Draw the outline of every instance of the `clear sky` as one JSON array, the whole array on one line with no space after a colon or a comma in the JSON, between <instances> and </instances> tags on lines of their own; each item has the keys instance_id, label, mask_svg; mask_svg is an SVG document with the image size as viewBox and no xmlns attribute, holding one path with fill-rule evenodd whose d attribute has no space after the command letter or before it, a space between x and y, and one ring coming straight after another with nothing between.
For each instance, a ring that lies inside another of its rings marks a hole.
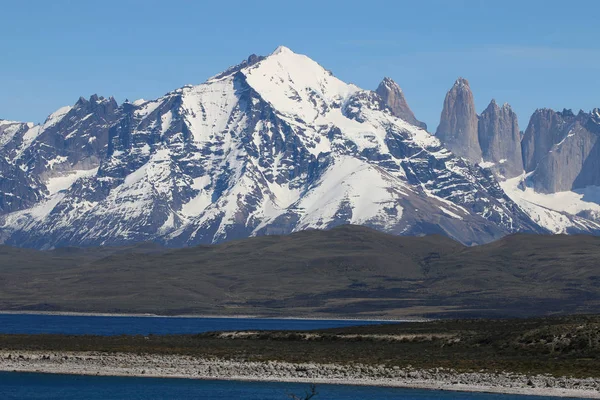
<instances>
[{"instance_id":1,"label":"clear sky","mask_svg":"<svg viewBox=\"0 0 600 400\"><path fill-rule=\"evenodd\" d=\"M587 111L600 105L600 1L506 0L334 1L321 0L237 1L121 0L83 1L51 0L0 1L0 118L38 122L61 106L73 104L79 97L95 93L118 100L143 98L152 99L185 84L197 84L254 53L266 55L282 44L311 57L343 80L373 90L384 76L390 76L401 85L415 114L433 130L437 127L444 96L459 75L470 80L479 113L493 97L500 103L509 102L518 114L524 130L531 113L540 107L583 109Z\"/></svg>"}]
</instances>

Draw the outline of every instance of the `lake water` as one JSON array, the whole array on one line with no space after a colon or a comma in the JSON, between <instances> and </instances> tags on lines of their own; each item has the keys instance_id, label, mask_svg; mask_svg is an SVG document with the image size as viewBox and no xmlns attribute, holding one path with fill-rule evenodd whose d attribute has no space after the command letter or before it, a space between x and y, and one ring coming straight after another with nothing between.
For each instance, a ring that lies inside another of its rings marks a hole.
<instances>
[{"instance_id":1,"label":"lake water","mask_svg":"<svg viewBox=\"0 0 600 400\"><path fill-rule=\"evenodd\" d=\"M84 334L105 336L126 334L130 335L167 334L193 334L211 331L254 330L303 330L352 326L370 324L380 324L384 322L359 320L314 320L280 319L236 318L198 318L176 317L104 316L86 316L27 314L0 314L0 333L11 334L30 334L47 333L80 335Z\"/></svg>"},{"instance_id":2,"label":"lake water","mask_svg":"<svg viewBox=\"0 0 600 400\"><path fill-rule=\"evenodd\" d=\"M4 373L0 372L0 397L4 400L140 400L258 400L287 400L289 393L302 394L307 390L307 385L291 383L275 383L173 379L79 376L8 372ZM455 400L556 400L556 398L490 394L432 391L424 390L334 385L317 385L318 395L314 400L428 400L432 399Z\"/></svg>"}]
</instances>

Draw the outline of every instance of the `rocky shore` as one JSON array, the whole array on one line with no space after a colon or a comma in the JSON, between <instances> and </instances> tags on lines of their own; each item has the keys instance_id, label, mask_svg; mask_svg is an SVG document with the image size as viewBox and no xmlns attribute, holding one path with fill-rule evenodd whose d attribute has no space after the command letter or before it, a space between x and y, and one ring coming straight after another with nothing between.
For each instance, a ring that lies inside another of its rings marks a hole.
<instances>
[{"instance_id":1,"label":"rocky shore","mask_svg":"<svg viewBox=\"0 0 600 400\"><path fill-rule=\"evenodd\" d=\"M76 352L1 351L0 356L0 371L8 371L117 376L137 376L206 379L302 382L321 384L344 384L418 388L442 390L488 392L584 398L600 398L600 379L581 379L543 375L529 376L505 372L499 373L460 373L447 369L420 370L407 368L362 365L300 364L281 362L253 362L198 358L178 355L137 355L120 353Z\"/></svg>"}]
</instances>

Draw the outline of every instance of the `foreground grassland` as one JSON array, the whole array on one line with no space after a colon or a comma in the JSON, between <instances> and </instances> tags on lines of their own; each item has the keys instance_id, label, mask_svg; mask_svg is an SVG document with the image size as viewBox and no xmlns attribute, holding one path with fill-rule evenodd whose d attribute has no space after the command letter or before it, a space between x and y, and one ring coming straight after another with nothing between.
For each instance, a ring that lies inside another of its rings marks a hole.
<instances>
[{"instance_id":1,"label":"foreground grassland","mask_svg":"<svg viewBox=\"0 0 600 400\"><path fill-rule=\"evenodd\" d=\"M447 320L344 328L299 332L272 331L264 332L217 332L194 335L140 336L118 336L112 337L48 335L0 335L0 351L91 352L168 355L181 355L237 361L278 361L295 363L384 365L390 367L425 369L448 368L461 372L511 372L523 374L549 374L553 376L600 377L600 316L570 316L527 319L493 320Z\"/></svg>"}]
</instances>

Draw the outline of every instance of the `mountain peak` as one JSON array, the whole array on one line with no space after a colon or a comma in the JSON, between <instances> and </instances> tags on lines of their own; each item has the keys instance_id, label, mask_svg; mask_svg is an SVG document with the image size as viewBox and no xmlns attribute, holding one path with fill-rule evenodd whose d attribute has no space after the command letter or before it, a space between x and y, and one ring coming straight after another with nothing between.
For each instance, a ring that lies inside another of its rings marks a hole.
<instances>
[{"instance_id":1,"label":"mountain peak","mask_svg":"<svg viewBox=\"0 0 600 400\"><path fill-rule=\"evenodd\" d=\"M255 54L251 54L247 59L246 61L246 65L249 66L253 65L259 62L265 58L263 56L259 56Z\"/></svg>"},{"instance_id":2,"label":"mountain peak","mask_svg":"<svg viewBox=\"0 0 600 400\"><path fill-rule=\"evenodd\" d=\"M384 77L375 92L381 97L392 112L393 115L411 124L426 130L428 125L416 119L414 114L408 105L402 90L398 84L392 79L388 77Z\"/></svg>"},{"instance_id":3,"label":"mountain peak","mask_svg":"<svg viewBox=\"0 0 600 400\"><path fill-rule=\"evenodd\" d=\"M392 78L388 77L384 77L379 86L384 85L390 88L391 89L395 89L399 91L403 91L402 90L400 87Z\"/></svg>"},{"instance_id":4,"label":"mountain peak","mask_svg":"<svg viewBox=\"0 0 600 400\"><path fill-rule=\"evenodd\" d=\"M470 90L470 85L468 80L462 77L458 77L453 86L453 88L465 88Z\"/></svg>"},{"instance_id":5,"label":"mountain peak","mask_svg":"<svg viewBox=\"0 0 600 400\"><path fill-rule=\"evenodd\" d=\"M512 110L510 106L507 102L501 107L497 104L495 99L492 99L489 105L481 114L478 121L478 138L482 153L483 161L490 164L492 169L499 178L512 178L521 175L523 171L523 166L521 154L521 145L520 141L521 137L516 114Z\"/></svg>"},{"instance_id":6,"label":"mountain peak","mask_svg":"<svg viewBox=\"0 0 600 400\"><path fill-rule=\"evenodd\" d=\"M436 131L436 136L453 152L457 155L476 163L481 160L481 150L478 137L478 117L475 108L473 95L470 89L469 82L460 76L446 95L443 108L440 119L440 123Z\"/></svg>"},{"instance_id":7,"label":"mountain peak","mask_svg":"<svg viewBox=\"0 0 600 400\"><path fill-rule=\"evenodd\" d=\"M286 47L281 46L270 55L253 66L241 68L241 72L246 78L246 82L265 100L275 107L279 112L304 121L311 121L318 117L323 107L328 108L335 104L340 104L352 94L360 89L354 85L345 83L337 78L330 72L306 55L295 53Z\"/></svg>"},{"instance_id":8,"label":"mountain peak","mask_svg":"<svg viewBox=\"0 0 600 400\"><path fill-rule=\"evenodd\" d=\"M294 54L294 52L292 50L285 46L281 45L282 46L278 46L271 54L271 55L290 54Z\"/></svg>"}]
</instances>

